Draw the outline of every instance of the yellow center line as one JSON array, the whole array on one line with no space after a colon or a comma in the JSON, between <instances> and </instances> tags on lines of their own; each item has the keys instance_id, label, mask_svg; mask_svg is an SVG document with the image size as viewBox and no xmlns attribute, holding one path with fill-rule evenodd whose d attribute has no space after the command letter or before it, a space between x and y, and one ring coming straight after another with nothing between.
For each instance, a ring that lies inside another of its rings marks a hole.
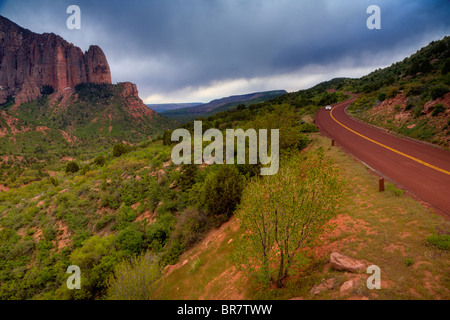
<instances>
[{"instance_id":1,"label":"yellow center line","mask_svg":"<svg viewBox=\"0 0 450 320\"><path fill-rule=\"evenodd\" d=\"M410 159L421 164L441 172L445 174L450 175L450 172L441 168L435 166L424 161L409 155L397 150L383 144L379 142L369 138L351 129L343 124L337 120L335 118L333 115L333 111L335 108L340 106L344 104L345 102L339 104L332 108L333 109L329 112L333 120L346 129L363 138L378 145L398 154Z\"/></svg>"}]
</instances>

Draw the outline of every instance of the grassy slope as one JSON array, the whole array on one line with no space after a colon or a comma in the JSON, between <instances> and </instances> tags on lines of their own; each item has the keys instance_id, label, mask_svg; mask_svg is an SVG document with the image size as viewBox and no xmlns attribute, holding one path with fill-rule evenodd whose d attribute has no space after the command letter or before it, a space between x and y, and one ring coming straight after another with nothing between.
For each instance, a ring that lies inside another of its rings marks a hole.
<instances>
[{"instance_id":1,"label":"grassy slope","mask_svg":"<svg viewBox=\"0 0 450 320\"><path fill-rule=\"evenodd\" d=\"M389 188L385 193L378 193L378 178L364 166L337 148L330 148L328 139L316 134L311 134L314 140L312 148L324 147L326 155L332 158L341 169L347 181L347 190L343 194L344 205L338 217L332 221L336 226L333 232L324 236L322 246L311 250L315 257L310 267L302 271L299 277L292 278L285 289L262 290L233 267L228 257L235 241L239 238L238 221L232 220L218 230L212 231L203 241L180 258L180 263L167 269L163 284L154 297L164 299L260 299L268 298L285 299L300 297L307 299L341 299L366 297L370 299L450 299L450 276L447 271L450 267L450 252L428 245L425 239L428 235L436 233L440 230L449 233L450 223L419 202L393 188ZM365 284L368 274L354 275L328 269L329 253L337 251L379 266L381 270L382 290L368 290ZM309 292L312 286L327 278L335 278L335 289L313 297ZM339 294L339 285L348 279L353 279L356 283L352 291L344 295ZM412 259L413 265L407 266L406 259Z\"/></svg>"},{"instance_id":2,"label":"grassy slope","mask_svg":"<svg viewBox=\"0 0 450 320\"><path fill-rule=\"evenodd\" d=\"M407 136L439 145L445 148L449 148L450 138L450 95L449 91L450 81L450 36L441 40L432 42L427 46L419 50L411 56L384 69L379 69L359 79L343 79L339 82L338 87L359 93L359 99L349 109L354 116L362 120ZM440 107L440 111L434 110Z\"/></svg>"}]
</instances>

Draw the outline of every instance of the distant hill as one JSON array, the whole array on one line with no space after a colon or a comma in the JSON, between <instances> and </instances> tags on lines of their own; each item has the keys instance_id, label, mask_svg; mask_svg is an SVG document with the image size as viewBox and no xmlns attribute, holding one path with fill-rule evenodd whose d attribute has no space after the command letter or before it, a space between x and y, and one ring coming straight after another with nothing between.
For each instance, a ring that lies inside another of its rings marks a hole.
<instances>
[{"instance_id":1,"label":"distant hill","mask_svg":"<svg viewBox=\"0 0 450 320\"><path fill-rule=\"evenodd\" d=\"M147 104L146 106L151 109L159 113L170 110L174 110L184 108L188 108L198 106L202 104L204 104L200 102L196 102L192 103L178 103L158 104Z\"/></svg>"},{"instance_id":2,"label":"distant hill","mask_svg":"<svg viewBox=\"0 0 450 320\"><path fill-rule=\"evenodd\" d=\"M237 95L214 100L208 103L188 108L184 108L166 111L161 113L166 117L182 122L186 122L191 121L197 118L204 118L210 116L219 112L229 110L236 107L241 104L246 106L254 103L263 102L270 100L288 93L284 90L275 90L273 91L259 92L242 95Z\"/></svg>"}]
</instances>

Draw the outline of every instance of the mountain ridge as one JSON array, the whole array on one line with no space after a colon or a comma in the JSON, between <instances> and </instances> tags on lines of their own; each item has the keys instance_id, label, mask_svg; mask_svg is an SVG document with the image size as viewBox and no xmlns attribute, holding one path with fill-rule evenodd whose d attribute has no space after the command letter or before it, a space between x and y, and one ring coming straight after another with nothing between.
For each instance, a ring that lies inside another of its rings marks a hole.
<instances>
[{"instance_id":1,"label":"mountain ridge","mask_svg":"<svg viewBox=\"0 0 450 320\"><path fill-rule=\"evenodd\" d=\"M207 103L188 108L183 108L162 112L161 114L171 119L173 119L186 122L186 121L193 120L197 117L207 117L221 111L226 111L240 104L247 105L251 103L263 102L288 93L284 90L272 90L270 91L257 92L240 95L234 95L213 100Z\"/></svg>"}]
</instances>

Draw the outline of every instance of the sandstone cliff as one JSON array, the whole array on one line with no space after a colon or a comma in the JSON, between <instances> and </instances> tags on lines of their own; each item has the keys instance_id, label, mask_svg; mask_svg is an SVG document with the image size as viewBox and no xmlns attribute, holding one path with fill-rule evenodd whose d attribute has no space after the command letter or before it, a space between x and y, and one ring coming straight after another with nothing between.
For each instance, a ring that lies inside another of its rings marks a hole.
<instances>
[{"instance_id":1,"label":"sandstone cliff","mask_svg":"<svg viewBox=\"0 0 450 320\"><path fill-rule=\"evenodd\" d=\"M30 101L39 97L44 86L52 86L55 91L63 91L68 88L73 88L80 83L111 83L111 76L109 66L103 51L97 46L91 46L87 52L83 53L81 49L69 43L59 36L52 33L37 34L21 27L0 15L0 104L5 102L10 98L15 98L15 103L19 104Z\"/></svg>"}]
</instances>

